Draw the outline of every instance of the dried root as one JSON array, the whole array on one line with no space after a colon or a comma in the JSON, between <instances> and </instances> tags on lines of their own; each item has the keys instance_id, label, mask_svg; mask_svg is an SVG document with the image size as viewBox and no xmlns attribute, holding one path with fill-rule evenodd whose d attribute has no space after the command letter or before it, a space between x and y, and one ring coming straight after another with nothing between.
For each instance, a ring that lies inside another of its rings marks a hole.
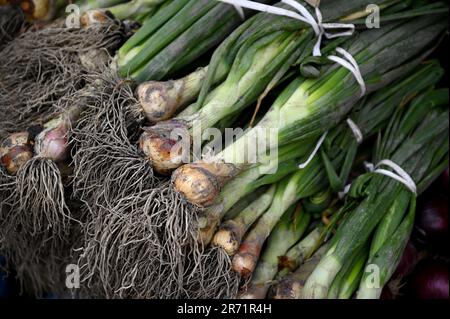
<instances>
[{"instance_id":1,"label":"dried root","mask_svg":"<svg viewBox=\"0 0 450 319\"><path fill-rule=\"evenodd\" d=\"M114 200L125 198L129 195L150 188L154 183L153 169L148 161L144 159L134 142L137 138L137 128L142 119L136 111L137 101L134 97L132 87L125 81L120 79L113 71L109 70L100 74L91 74L91 83L95 83L95 89L88 93L86 108L76 126L72 128L72 138L76 152L73 153L74 170L74 188L75 196L94 205L115 205Z\"/></svg>"},{"instance_id":2,"label":"dried root","mask_svg":"<svg viewBox=\"0 0 450 319\"><path fill-rule=\"evenodd\" d=\"M40 30L29 30L23 33L3 47L0 52L0 103L4 115L0 123L0 137L12 132L25 129L33 125L41 124L53 116L56 112L54 105L60 98L81 88L84 84L83 74L90 71L85 69L79 57L90 51L102 48L108 50L114 49L121 43L123 35L122 27L112 19L110 24L96 25L85 29L50 26Z\"/></svg>"},{"instance_id":3,"label":"dried root","mask_svg":"<svg viewBox=\"0 0 450 319\"><path fill-rule=\"evenodd\" d=\"M53 161L40 158L34 158L26 163L18 172L16 176L11 176L2 170L0 188L0 196L2 196L0 223L2 242L2 249L8 261L13 265L22 288L26 292L36 297L40 297L47 292L60 293L67 292L65 285L65 267L76 260L73 255L72 245L79 239L79 223L77 219L83 216L72 215L66 203L60 170Z\"/></svg>"},{"instance_id":4,"label":"dried root","mask_svg":"<svg viewBox=\"0 0 450 319\"><path fill-rule=\"evenodd\" d=\"M160 193L162 187L128 196L118 201L116 205L110 209L104 208L96 211L96 215L87 226L85 233L85 245L79 262L82 270L82 276L85 282L95 295L110 298L179 298L186 295L183 287L185 271L185 260L188 260L188 246L184 244L185 238L178 238L178 245L174 245L174 239L166 231L168 223L167 208L167 198Z\"/></svg>"},{"instance_id":5,"label":"dried root","mask_svg":"<svg viewBox=\"0 0 450 319\"><path fill-rule=\"evenodd\" d=\"M17 178L16 188L14 196L17 196L17 201L15 207L20 213L17 217L21 219L19 222L25 233L34 236L50 230L51 234L59 237L63 237L67 230L68 224L71 218L69 209L64 196L64 188L58 166L51 160L41 158L37 157L27 162L18 173Z\"/></svg>"},{"instance_id":6,"label":"dried root","mask_svg":"<svg viewBox=\"0 0 450 319\"><path fill-rule=\"evenodd\" d=\"M237 295L240 281L240 277L232 269L231 264L231 260L227 253L222 249L218 247L211 247L202 254L200 270L197 274L188 284L191 297L205 299L205 298L226 299L235 298Z\"/></svg>"},{"instance_id":7,"label":"dried root","mask_svg":"<svg viewBox=\"0 0 450 319\"><path fill-rule=\"evenodd\" d=\"M4 6L0 6L0 50L18 34L20 30L24 25L25 19L23 12L18 7L14 6L6 5L2 5Z\"/></svg>"}]
</instances>

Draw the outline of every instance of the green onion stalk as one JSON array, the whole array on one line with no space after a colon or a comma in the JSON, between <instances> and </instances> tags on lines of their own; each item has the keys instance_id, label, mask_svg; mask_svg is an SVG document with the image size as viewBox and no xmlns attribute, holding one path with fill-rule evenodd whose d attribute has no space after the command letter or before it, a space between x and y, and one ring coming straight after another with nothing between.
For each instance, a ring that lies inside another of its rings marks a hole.
<instances>
[{"instance_id":1,"label":"green onion stalk","mask_svg":"<svg viewBox=\"0 0 450 319\"><path fill-rule=\"evenodd\" d=\"M307 279L321 259L326 251L327 242L339 223L345 215L345 206L338 209L333 205L321 213L323 218L324 214L332 217L330 219L322 220L322 223L315 224L306 236L287 251L285 255L281 256L278 265L278 272L275 277L276 287L274 287L275 294L275 298L284 299L299 299L302 297L301 293Z\"/></svg>"},{"instance_id":2,"label":"green onion stalk","mask_svg":"<svg viewBox=\"0 0 450 319\"><path fill-rule=\"evenodd\" d=\"M275 227L271 232L265 249L252 276L252 279L249 286L247 286L244 292L239 295L239 298L246 299L264 299L271 284L271 278L266 273L277 273L279 257L283 254L301 238L309 225L311 220L311 214L299 207L294 206L287 210Z\"/></svg>"},{"instance_id":3,"label":"green onion stalk","mask_svg":"<svg viewBox=\"0 0 450 319\"><path fill-rule=\"evenodd\" d=\"M363 269L368 257L367 251L366 247L363 247L347 260L339 273L334 280L329 290L327 298L330 299L348 299L352 297L354 293L357 289L363 273Z\"/></svg>"},{"instance_id":4,"label":"green onion stalk","mask_svg":"<svg viewBox=\"0 0 450 319\"><path fill-rule=\"evenodd\" d=\"M22 287L30 294L39 297L50 290L56 293L68 292L65 283L65 268L67 264L76 262L73 247L79 248L77 241L80 236L80 225L84 219L84 211L79 208L79 203L70 199L66 192L69 187L72 171L70 165L70 147L68 133L70 126L76 122L85 104L79 103L81 98L86 102L92 93L85 89L83 98L78 91L70 97L66 96L59 102L68 104L58 116L42 124L42 127L36 127L10 135L0 146L0 156L2 167L0 182L2 201L0 213L0 230L2 238L2 250L17 270L17 278Z\"/></svg>"},{"instance_id":5,"label":"green onion stalk","mask_svg":"<svg viewBox=\"0 0 450 319\"><path fill-rule=\"evenodd\" d=\"M383 160L390 160L402 168L410 177L416 186L406 185L391 177L379 174L377 170L359 177L353 184L347 200L356 203L356 208L349 210L331 241L329 249L306 283L304 290L304 298L326 298L338 273L342 270L347 260L370 241L370 248L365 251L369 255L358 292L358 298L379 298L382 289L392 274L398 264L412 228L414 216L416 196L424 191L430 184L445 168L448 163L448 89L428 92L418 97L406 107L400 108L393 117L383 135L377 143L373 158L374 165Z\"/></svg>"},{"instance_id":6,"label":"green onion stalk","mask_svg":"<svg viewBox=\"0 0 450 319\"><path fill-rule=\"evenodd\" d=\"M108 12L113 15L116 19L123 20L134 20L136 21L150 18L159 8L162 4L170 0L134 0L128 1L110 0L108 1L101 1L101 3L91 1L81 6L81 12L87 15L96 15L100 16Z\"/></svg>"},{"instance_id":7,"label":"green onion stalk","mask_svg":"<svg viewBox=\"0 0 450 319\"><path fill-rule=\"evenodd\" d=\"M283 277L276 285L274 294L273 299L301 299L302 294L302 290L306 281L322 258L326 251L327 245L325 244L319 249L309 258L294 272Z\"/></svg>"},{"instance_id":8,"label":"green onion stalk","mask_svg":"<svg viewBox=\"0 0 450 319\"><path fill-rule=\"evenodd\" d=\"M316 204L328 203L329 192L318 192L326 186L327 176L327 169L323 166L332 167L330 176L331 185L335 191L340 191L346 181L355 157L358 143L346 123L331 131L323 149L323 162L317 157L308 167L288 176L278 186L271 206L256 223L246 237L233 260L233 269L245 278L253 273L262 248L269 234L272 234L273 228L288 207L299 200L316 194L313 200ZM362 101L350 116L358 126L364 137L369 137L379 130L394 111L396 106L422 90L436 83L442 73L442 69L434 62L415 70L404 79L393 84L389 87L373 94L367 101ZM267 261L263 261L261 267L252 279L250 291L253 296L263 296L267 291L266 282L270 282L275 276L278 268L277 258L272 258L270 268ZM224 223L229 229L219 231L220 237L215 236L213 244L221 246L229 252L231 247L239 246L240 240L245 233L236 224L232 229L228 223ZM283 256L295 242L281 250L271 249L270 240L266 252L270 256ZM287 238L275 237L282 241L278 245L288 244ZM339 169L339 183L335 182L333 178L338 175L334 169ZM278 247L275 242L272 247ZM331 160L326 154L327 153L331 156ZM250 227L251 223L243 229Z\"/></svg>"},{"instance_id":9,"label":"green onion stalk","mask_svg":"<svg viewBox=\"0 0 450 319\"><path fill-rule=\"evenodd\" d=\"M109 19L107 24L95 24L91 26L82 28L70 28L54 26L38 30L28 30L17 37L2 48L0 52L0 102L3 106L4 113L0 121L0 138L5 138L8 133L13 133L34 125L41 124L57 113L57 101L84 86L83 76L100 63L102 56L106 53L112 54L123 40L124 30L116 21Z\"/></svg>"}]
</instances>

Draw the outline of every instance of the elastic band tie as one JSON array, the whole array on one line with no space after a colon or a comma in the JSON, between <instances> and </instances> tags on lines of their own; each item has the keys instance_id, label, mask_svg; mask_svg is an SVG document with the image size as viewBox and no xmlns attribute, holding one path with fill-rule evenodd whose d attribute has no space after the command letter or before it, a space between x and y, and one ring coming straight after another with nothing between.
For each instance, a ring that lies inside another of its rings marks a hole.
<instances>
[{"instance_id":1,"label":"elastic band tie","mask_svg":"<svg viewBox=\"0 0 450 319\"><path fill-rule=\"evenodd\" d=\"M347 123L352 131L353 135L354 135L356 140L358 144L361 144L363 141L363 136L362 132L359 127L358 127L354 121L349 118L347 119Z\"/></svg>"},{"instance_id":2,"label":"elastic band tie","mask_svg":"<svg viewBox=\"0 0 450 319\"><path fill-rule=\"evenodd\" d=\"M352 184L349 184L344 187L343 191L342 191L338 193L339 199L341 199L342 200L349 192L351 188Z\"/></svg>"},{"instance_id":3,"label":"elastic band tie","mask_svg":"<svg viewBox=\"0 0 450 319\"><path fill-rule=\"evenodd\" d=\"M375 167L374 173L384 175L392 178L403 184L415 195L417 195L417 187L414 181L409 174L398 165L390 160L381 160ZM393 172L383 169L377 168L381 166L387 166L394 170Z\"/></svg>"},{"instance_id":4,"label":"elastic band tie","mask_svg":"<svg viewBox=\"0 0 450 319\"><path fill-rule=\"evenodd\" d=\"M365 167L369 172L383 175L391 178L403 184L415 195L417 195L417 187L414 181L409 174L398 165L394 162L390 160L381 160L376 166L369 162L365 161L364 164ZM350 184L345 187L343 191L338 194L340 199L344 198L350 190L352 184ZM396 172L392 172L384 169L377 168L384 165L389 167Z\"/></svg>"},{"instance_id":5,"label":"elastic band tie","mask_svg":"<svg viewBox=\"0 0 450 319\"><path fill-rule=\"evenodd\" d=\"M365 95L367 90L365 82L363 78L358 64L351 54L342 48L338 47L337 46L336 51L337 53L341 54L344 58L332 55L328 56L328 59L339 64L350 71L354 76L361 88L361 97Z\"/></svg>"},{"instance_id":6,"label":"elastic band tie","mask_svg":"<svg viewBox=\"0 0 450 319\"><path fill-rule=\"evenodd\" d=\"M322 55L320 50L323 36L329 39L340 37L353 35L355 28L355 24L333 23L323 23L323 20L321 12L317 5L315 8L316 20L304 6L294 0L281 0L281 2L288 5L297 11L297 12L278 7L268 5L248 0L219 0L219 1L230 4L236 7L245 8L266 13L292 18L309 24L313 29L317 38L317 41L312 52L314 56L320 56ZM347 31L336 33L330 33L326 31L328 29L348 29Z\"/></svg>"},{"instance_id":7,"label":"elastic band tie","mask_svg":"<svg viewBox=\"0 0 450 319\"><path fill-rule=\"evenodd\" d=\"M241 6L233 4L233 8L234 7L241 18L243 20L245 20L245 14L243 8Z\"/></svg>"},{"instance_id":8,"label":"elastic band tie","mask_svg":"<svg viewBox=\"0 0 450 319\"><path fill-rule=\"evenodd\" d=\"M367 171L370 172L374 172L375 168L374 164L370 163L371 162L364 161L364 165Z\"/></svg>"},{"instance_id":9,"label":"elastic band tie","mask_svg":"<svg viewBox=\"0 0 450 319\"><path fill-rule=\"evenodd\" d=\"M306 161L298 166L300 168L298 169L303 169L307 167L313 159L319 150L325 139L328 133L328 131L324 133L319 140L315 148Z\"/></svg>"}]
</instances>

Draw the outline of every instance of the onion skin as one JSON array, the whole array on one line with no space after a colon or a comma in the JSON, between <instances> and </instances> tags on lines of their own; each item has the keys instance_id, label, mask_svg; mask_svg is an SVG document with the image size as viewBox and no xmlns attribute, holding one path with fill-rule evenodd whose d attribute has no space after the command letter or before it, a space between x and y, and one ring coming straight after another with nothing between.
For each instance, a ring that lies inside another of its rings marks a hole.
<instances>
[{"instance_id":1,"label":"onion skin","mask_svg":"<svg viewBox=\"0 0 450 319\"><path fill-rule=\"evenodd\" d=\"M177 110L179 103L179 99L178 94L179 88L177 88L175 81L161 82L152 81L140 84L137 89L137 95L143 112L148 120L152 123L156 123L161 121L168 120L172 117Z\"/></svg>"},{"instance_id":2,"label":"onion skin","mask_svg":"<svg viewBox=\"0 0 450 319\"><path fill-rule=\"evenodd\" d=\"M265 242L266 236L259 234L253 237L245 239L240 246L238 252L234 256L232 260L232 266L233 270L237 273L243 278L247 278L252 275L256 268L261 251Z\"/></svg>"},{"instance_id":3,"label":"onion skin","mask_svg":"<svg viewBox=\"0 0 450 319\"><path fill-rule=\"evenodd\" d=\"M3 141L0 147L0 161L1 165L5 168L10 175L15 175L23 165L24 165L33 157L32 144L30 134L27 132L20 132L11 135Z\"/></svg>"},{"instance_id":4,"label":"onion skin","mask_svg":"<svg viewBox=\"0 0 450 319\"><path fill-rule=\"evenodd\" d=\"M193 204L203 207L207 207L213 205L220 192L221 188L228 180L232 178L238 173L238 169L233 164L219 163L194 163L184 165L178 168L172 175L172 181L175 189Z\"/></svg>"},{"instance_id":5,"label":"onion skin","mask_svg":"<svg viewBox=\"0 0 450 319\"><path fill-rule=\"evenodd\" d=\"M449 299L449 267L448 263L442 261L426 260L418 266L411 279L411 287L413 296L418 299Z\"/></svg>"},{"instance_id":6,"label":"onion skin","mask_svg":"<svg viewBox=\"0 0 450 319\"><path fill-rule=\"evenodd\" d=\"M267 294L267 290L268 290L270 286L268 283L267 285L263 284L258 284L254 285L251 285L248 289L244 291L239 294L238 299L265 299Z\"/></svg>"},{"instance_id":7,"label":"onion skin","mask_svg":"<svg viewBox=\"0 0 450 319\"><path fill-rule=\"evenodd\" d=\"M139 146L146 156L146 158L150 160L155 171L163 175L170 175L171 172L178 167L179 167L179 163L176 159L172 157L172 149L176 146L177 142L173 140L169 139L161 138L156 136L152 137L150 133L146 132L141 135L139 142Z\"/></svg>"},{"instance_id":8,"label":"onion skin","mask_svg":"<svg viewBox=\"0 0 450 319\"><path fill-rule=\"evenodd\" d=\"M415 229L416 227L416 236L419 241L426 244L432 248L438 247L440 248L446 245L448 238L448 220L449 216L448 205L448 198L441 195L429 195L431 196L422 198L418 206Z\"/></svg>"},{"instance_id":9,"label":"onion skin","mask_svg":"<svg viewBox=\"0 0 450 319\"><path fill-rule=\"evenodd\" d=\"M191 143L190 139L184 143L185 139L181 141L175 140L172 135L177 132L181 133L185 136L190 137L187 128L183 122L174 120L172 121L167 121L146 129L139 139L139 147L146 157L152 164L155 171L163 175L168 175L182 164L183 160L184 149L190 150Z\"/></svg>"},{"instance_id":10,"label":"onion skin","mask_svg":"<svg viewBox=\"0 0 450 319\"><path fill-rule=\"evenodd\" d=\"M50 159L57 163L64 161L69 157L68 129L66 121L58 119L53 122L49 123L49 127L45 129L36 137L35 142L35 152L37 156L44 158Z\"/></svg>"},{"instance_id":11,"label":"onion skin","mask_svg":"<svg viewBox=\"0 0 450 319\"><path fill-rule=\"evenodd\" d=\"M243 233L242 228L239 224L232 220L229 220L224 223L216 233L211 243L215 246L222 247L226 252L230 256L234 256L238 250L240 245L242 241Z\"/></svg>"},{"instance_id":12,"label":"onion skin","mask_svg":"<svg viewBox=\"0 0 450 319\"><path fill-rule=\"evenodd\" d=\"M80 23L83 28L88 28L94 25L99 24L106 24L113 19L114 19L113 15L108 11L106 11L99 9L95 9L93 10L89 10L82 14L80 19Z\"/></svg>"}]
</instances>

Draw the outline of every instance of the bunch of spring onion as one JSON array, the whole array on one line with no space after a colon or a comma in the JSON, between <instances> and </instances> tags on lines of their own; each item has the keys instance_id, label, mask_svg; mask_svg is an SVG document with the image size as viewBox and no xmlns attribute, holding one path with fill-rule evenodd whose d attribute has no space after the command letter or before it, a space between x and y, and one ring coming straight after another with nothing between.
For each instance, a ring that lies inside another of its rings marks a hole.
<instances>
[{"instance_id":1,"label":"bunch of spring onion","mask_svg":"<svg viewBox=\"0 0 450 319\"><path fill-rule=\"evenodd\" d=\"M313 30L304 22L282 16L261 13L250 19L239 28L215 51L208 69L197 102L189 106L170 121L159 123L148 129L141 139L141 147L157 172L167 174L182 164L177 161L176 156L167 151L167 145L174 144L175 138L169 135L174 130L186 131L187 136L193 136L194 127L199 127L199 134L216 125L219 121L235 114L241 113L250 105L255 102L266 89L275 85L281 80L291 67L304 63L306 58L312 55L312 48L315 43ZM335 1L321 7L325 21L345 20L350 15L355 14L359 15L361 8L367 6L367 1ZM140 96L147 95L149 90L141 87ZM205 76L200 70L197 74L193 74L194 79ZM290 8L287 4L281 3L276 5L283 8ZM334 47L323 48L323 54L327 53ZM379 1L380 6L384 1Z\"/></svg>"},{"instance_id":2,"label":"bunch of spring onion","mask_svg":"<svg viewBox=\"0 0 450 319\"><path fill-rule=\"evenodd\" d=\"M357 289L357 298L379 298L383 287L396 269L408 240L414 223L416 196L424 191L448 165L449 131L448 89L427 92L413 100L410 105L399 109L393 117L384 133L377 141L372 160L376 170L360 176L353 184L347 197L347 205L343 209L345 216L331 240L325 254L307 280L302 293L303 298L350 298Z\"/></svg>"},{"instance_id":3,"label":"bunch of spring onion","mask_svg":"<svg viewBox=\"0 0 450 319\"><path fill-rule=\"evenodd\" d=\"M317 159L310 163L307 167L284 178L276 184L271 204L265 211L246 209L231 220L226 221L214 237L213 244L224 248L233 257L233 269L243 277L250 277L254 272L248 291L242 296L248 298L264 298L269 287L268 283L274 279L278 269L278 261L288 250L300 240L310 222L311 212L322 209L329 203L329 193L326 183L327 176L324 164L333 168L333 172L329 174L332 188L336 191L341 190L346 180L355 157L358 143L352 133L346 122L330 132L323 149L324 163ZM359 128L364 137L369 137L378 131L394 112L396 106L404 102L422 90L436 83L443 71L437 64L433 63L419 68L402 80L373 94L366 101L362 101L350 117ZM314 208L311 204L293 214L293 209L298 201L313 195ZM261 250L267 239L267 245L258 263Z\"/></svg>"},{"instance_id":4,"label":"bunch of spring onion","mask_svg":"<svg viewBox=\"0 0 450 319\"><path fill-rule=\"evenodd\" d=\"M188 246L185 234L192 234L192 214L177 213L177 216L168 215L166 207L175 207L180 200L164 190L170 184L166 183L154 188L150 174L153 167L159 167L154 160L150 163L144 158L130 145L128 129L110 128L118 123L123 125L123 121L117 118L117 112L125 119L132 117L133 111L128 109L122 110L113 109L108 111L102 110L93 117L97 121L91 123L89 129L84 126L78 130L79 135L84 133L86 142L75 155L77 183L78 191L86 198L95 205L100 202L99 209L114 212L119 216L131 212L143 221L140 227L142 234L150 243L139 242L150 255L155 246L162 246L169 256L167 260L192 259L174 248L182 246L183 251ZM194 117L200 117L207 128L230 115L236 114L257 99L274 76L278 78L293 64L310 55L313 44L313 31L303 22L272 15L259 14L238 28L219 48L215 53L208 71L204 92L199 98L205 100L205 105L201 107L202 102L196 103L183 112L183 116L192 113ZM129 262L124 256L127 252L123 252L120 259L115 258L114 250L120 250L113 237L103 237L100 232L95 236L101 236L104 242L100 243L97 238L90 240L89 248L84 256L87 264L97 255L96 250L110 249L109 255L98 264L92 265L95 269L91 269L90 273L101 273L110 268L110 263L126 262L130 275L136 273L135 266L141 261ZM153 128L141 138L141 148L146 151L148 143L161 146L160 153L166 153L172 142L164 143L164 134L179 125L186 127L183 121L172 121ZM154 225L159 225L163 222L168 223L167 227L163 227L165 234L156 239L149 235L147 214L140 211L149 209L148 205L136 205L158 191L162 204L150 208L156 211L150 215L160 218ZM368 3L363 1L348 3L340 0L340 5L333 3L323 9L326 19L333 20L361 10ZM106 230L111 228L120 230L130 237L129 224L125 227L118 227L117 223L127 222L123 218L119 218L111 213L99 214L95 216ZM113 125L107 122L109 133L98 129L97 119L104 117L109 121L114 121ZM117 288L115 290L126 293L123 289L124 282L114 283L115 278L106 280L100 279ZM147 270L148 259L129 250L131 259L139 257ZM218 88L210 91L211 85L218 82L217 78L227 76ZM162 91L150 89L142 96L158 96ZM198 77L194 76L182 82L182 87ZM177 271L177 276L184 277L185 267ZM144 272L139 272L144 277L152 278L154 275L145 276ZM151 136L151 132L160 133L157 137ZM111 268L124 269L122 264ZM133 237L137 236L138 232L135 227ZM202 71L197 71L200 77L204 76ZM118 276L110 271L108 275ZM140 210L133 209L137 206L141 206ZM281 66L284 72L278 72ZM159 136L163 141L158 143ZM201 79L194 82L201 83Z\"/></svg>"},{"instance_id":5,"label":"bunch of spring onion","mask_svg":"<svg viewBox=\"0 0 450 319\"><path fill-rule=\"evenodd\" d=\"M75 216L69 209L64 187L68 183L63 178L71 173L66 171L70 149L68 132L71 126L78 122L81 112L88 107L101 107L107 109L111 103L133 103L134 99L130 86L117 77L113 70L102 71L109 61L100 61L100 71L83 66L87 69L79 79L86 87L78 86L51 105L56 107L52 114L56 114L53 120L51 115L38 117L32 124L37 123L38 127L27 127L27 123L20 122L21 127L28 130L13 134L4 140L1 157L3 162L1 187L2 197L7 199L2 203L2 233L6 234L6 247L11 253L9 260L17 265L22 270L19 275L23 282L30 282L31 290L40 295L43 290L56 281L47 280L62 272L60 258L65 251L69 252L70 248L61 248L73 244L72 225L77 223ZM89 15L83 15L82 25L91 20L104 26L109 17L105 15ZM68 46L56 46L51 34L48 38L49 49L68 50L72 53L85 50L73 50ZM90 66L98 63L89 59L95 57L98 61L102 57L108 59L108 55L102 55L97 52L81 61L84 65L88 61ZM26 209L32 212L32 218L23 213ZM107 26L106 36L111 35L111 26ZM11 121L11 127L16 130L18 125ZM17 45L10 49L13 53L17 51ZM46 39L50 28L44 30ZM113 41L109 40L108 45L113 45ZM63 29L57 29L64 35ZM41 269L42 265L50 267ZM59 283L65 282L54 279ZM160 33L161 37L167 36Z\"/></svg>"},{"instance_id":6,"label":"bunch of spring onion","mask_svg":"<svg viewBox=\"0 0 450 319\"><path fill-rule=\"evenodd\" d=\"M295 141L318 138L343 117L360 98L360 88L353 76L347 69L341 66L333 66L327 70L325 74L318 79L296 78L279 97L268 112L260 122L246 134L248 136L259 128L279 128L278 144L282 146ZM386 25L381 29L366 31L360 34L348 47L358 63L362 74L367 84L368 92L374 91L388 84L409 71L426 55L439 35L446 28L431 16L418 18ZM214 168L223 172L237 172L249 165L236 162L240 154L244 154L250 140L244 136L216 156L221 161L202 169L202 163L188 164L181 167L172 176L175 189L184 195L190 202L207 207L228 195L220 193L220 187L233 176L219 175L215 176ZM409 50L403 50L406 45Z\"/></svg>"},{"instance_id":7,"label":"bunch of spring onion","mask_svg":"<svg viewBox=\"0 0 450 319\"><path fill-rule=\"evenodd\" d=\"M294 141L307 143L309 138L317 138L339 121L360 98L360 87L349 71L342 67L332 67L320 79L312 80L297 79L291 83L260 122L245 135L216 156L217 163L199 163L183 165L172 174L172 183L176 191L193 204L203 207L218 203L219 213L207 210L200 222L199 227L211 232L220 220L222 207L218 198L222 186L248 166L237 159L249 149L249 137L259 128L269 129L279 128L278 142L281 146ZM428 51L445 27L432 16L418 18L404 22L398 22L377 30L364 31L348 48L358 62L369 93L387 85L417 64ZM182 215L195 215L196 207L172 201L173 214L179 214L185 206L188 213ZM218 262L215 266L207 263L206 267L216 267L223 270L223 265ZM234 196L231 192L220 197ZM194 229L192 233L194 237L198 232ZM265 145L271 145L268 140Z\"/></svg>"},{"instance_id":8,"label":"bunch of spring onion","mask_svg":"<svg viewBox=\"0 0 450 319\"><path fill-rule=\"evenodd\" d=\"M187 103L196 96L190 90L198 91L204 76L198 75L199 71L178 81L156 82L170 76L186 67L220 42L243 21L237 11L232 6L214 1L198 1L176 0L163 4L120 49L118 55L119 75L123 77L130 76L134 81L119 81L120 86L127 85L134 89L135 84L148 80L152 82L142 84L145 88L138 88L138 96L147 103L140 105L134 100L125 101L119 96L115 97L122 102L116 104L111 102L112 98L98 104L83 115L83 119L75 130L78 151L74 159L77 175L75 187L82 199L86 199L98 185L101 188L116 187L107 183L111 180L120 179L124 171L117 172L115 167L126 165L135 170L138 163L144 161L134 146L129 144L135 142L134 133L146 117L151 121L156 117L162 117L162 107L157 107L159 102L171 106L174 101L169 99L167 90L174 88L180 93L175 97L176 103ZM120 185L126 190L129 183L131 188L138 184L134 179L128 183L128 178L123 178ZM105 162L106 158L117 158L120 163ZM98 139L101 143L95 147L92 141ZM150 169L142 168L143 174L148 174ZM124 159L129 159L128 165Z\"/></svg>"},{"instance_id":9,"label":"bunch of spring onion","mask_svg":"<svg viewBox=\"0 0 450 319\"><path fill-rule=\"evenodd\" d=\"M202 275L200 263L209 258L198 261L185 251L194 251L199 257L197 238L198 233L195 224L195 215L166 187L171 184L167 183L160 186L142 191L134 191L134 196L124 192L122 200L117 201L107 216L99 217L99 223L103 223L105 232L110 229L118 230L122 239L122 244L118 245L114 236L105 237L100 230L90 241L90 249L84 257L88 268L93 267L92 273L108 270L108 274L120 278L111 268L124 269L128 266L127 277L132 280L135 287L141 283L132 275L137 273L144 278L155 278L155 267L148 267L148 256L167 252L170 260L182 260L173 267L183 270L177 272L177 279L185 277L185 281L193 281L192 267L198 267L198 273ZM365 32L358 38L358 44L354 44L352 54L359 53L357 57L359 63L364 63L363 75L371 80L370 91L387 84L414 66L416 61L410 64L406 63L417 58L432 44L444 26L435 23L428 18L419 18L412 21L398 23L382 29ZM310 109L324 109L322 114L337 114L336 123L359 98L359 87L346 69L333 67L321 80L304 81L305 88L310 85L312 91L318 86L334 86L337 82L336 89L327 95L327 100L331 96L339 100L333 103L323 100L313 105ZM178 187L177 181L183 181L183 175L188 176L184 181L193 182L201 186L204 181L208 186L199 189L203 194L212 187L213 195L208 197L213 202L220 188L220 183L226 180L220 178L208 184L209 180L215 178L213 170L219 168L222 172L232 165L205 165L197 164L183 167L174 177L175 187ZM136 170L130 171L123 167L120 171L121 177L140 176ZM130 242L137 243L134 249L146 252L138 256L134 253L126 255L130 251L126 244ZM293 105L303 104L299 103L287 103L286 108L297 114L297 118L306 114L297 111ZM284 99L297 88L302 80L297 80L284 95ZM191 176L185 172L190 168L206 174ZM95 261L96 251L101 251L103 258L93 265L90 260ZM403 46L411 42L416 43L406 54ZM139 188L144 184L134 177L130 180ZM341 106L341 112L329 112L332 106ZM158 225L155 229L156 235L149 235L152 225ZM130 219L140 220L141 225L128 223ZM141 180L149 184L149 176L144 174ZM303 96L300 89L296 98L301 101ZM315 138L324 131L314 132L311 138ZM376 61L384 61L376 71ZM121 264L114 267L109 266L117 263L119 254ZM420 35L409 31L413 29L424 33ZM401 58L391 58L400 52L402 53ZM163 285L159 279L152 283ZM131 226L134 230L131 237L129 230ZM107 281L109 286L114 283L112 279ZM117 287L122 287L125 283L121 281ZM103 194L111 191L108 189L103 189ZM159 234L160 229L164 229L163 235ZM316 95L323 95L318 89ZM166 147L172 144L160 143ZM130 281L124 282L130 287ZM407 66L399 67L404 62ZM185 246L195 247L190 250ZM329 123L325 130L333 124ZM290 119L296 119L294 114ZM219 263L215 266L220 267Z\"/></svg>"},{"instance_id":10,"label":"bunch of spring onion","mask_svg":"<svg viewBox=\"0 0 450 319\"><path fill-rule=\"evenodd\" d=\"M92 0L81 0L76 2L79 6L81 12L95 12L96 9L104 12L108 11L116 18L120 20L124 20L126 19L141 22L145 21L151 17L159 8L162 5L170 0L98 0L100 1Z\"/></svg>"}]
</instances>

